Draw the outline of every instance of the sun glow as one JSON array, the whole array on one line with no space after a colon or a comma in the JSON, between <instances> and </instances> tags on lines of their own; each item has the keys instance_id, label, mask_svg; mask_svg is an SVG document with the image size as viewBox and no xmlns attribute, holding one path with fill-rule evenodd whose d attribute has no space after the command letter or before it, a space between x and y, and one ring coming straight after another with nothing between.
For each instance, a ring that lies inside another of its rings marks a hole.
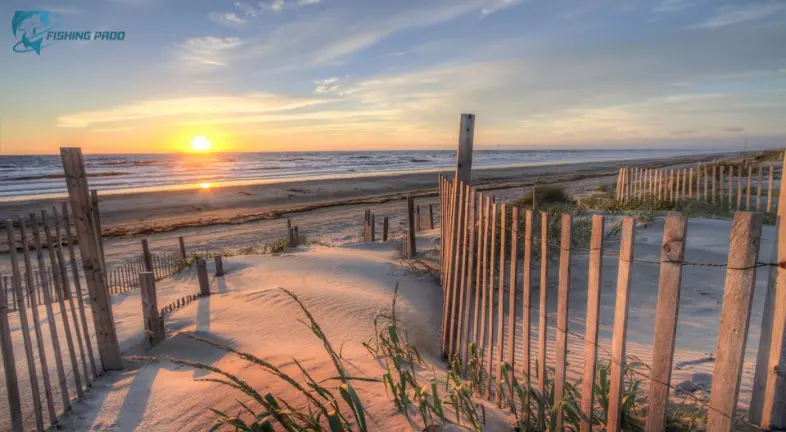
<instances>
[{"instance_id":1,"label":"sun glow","mask_svg":"<svg viewBox=\"0 0 786 432\"><path fill-rule=\"evenodd\" d=\"M203 136L194 137L191 143L192 150L196 152L206 152L211 150L212 146L211 142Z\"/></svg>"}]
</instances>

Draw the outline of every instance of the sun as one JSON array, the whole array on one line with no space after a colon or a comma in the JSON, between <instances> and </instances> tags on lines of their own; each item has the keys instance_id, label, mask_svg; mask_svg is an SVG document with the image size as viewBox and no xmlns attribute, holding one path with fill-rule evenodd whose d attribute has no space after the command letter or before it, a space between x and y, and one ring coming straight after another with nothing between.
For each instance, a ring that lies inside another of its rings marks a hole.
<instances>
[{"instance_id":1,"label":"sun","mask_svg":"<svg viewBox=\"0 0 786 432\"><path fill-rule=\"evenodd\" d=\"M212 146L211 142L203 136L197 136L192 139L191 144L192 150L196 152L206 152L211 150Z\"/></svg>"}]
</instances>

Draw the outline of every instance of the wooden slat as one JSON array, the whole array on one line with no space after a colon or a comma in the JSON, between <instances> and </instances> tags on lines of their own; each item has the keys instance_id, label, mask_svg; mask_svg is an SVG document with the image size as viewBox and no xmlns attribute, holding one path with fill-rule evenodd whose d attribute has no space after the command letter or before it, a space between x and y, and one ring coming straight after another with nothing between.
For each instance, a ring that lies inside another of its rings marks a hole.
<instances>
[{"instance_id":1,"label":"wooden slat","mask_svg":"<svg viewBox=\"0 0 786 432\"><path fill-rule=\"evenodd\" d=\"M752 176L753 172L752 170L752 166L748 166L748 171L746 193L746 211L750 211L751 209L752 182Z\"/></svg>"},{"instance_id":2,"label":"wooden slat","mask_svg":"<svg viewBox=\"0 0 786 432\"><path fill-rule=\"evenodd\" d=\"M17 297L17 310L19 314L29 379L29 384L31 389L33 401L33 409L36 422L37 430L44 431L43 412L40 394L38 377L35 365L35 359L33 351L32 339L30 336L30 328L26 310L24 306L24 300L27 295L31 301L33 293L30 290L30 285L27 285L28 288L27 293L23 292L23 285L19 262L17 255L16 239L13 230L14 221L10 219L5 221L11 266L13 275L12 281ZM27 249L25 239L20 239L23 251ZM21 226L22 221L17 219Z\"/></svg>"},{"instance_id":3,"label":"wooden slat","mask_svg":"<svg viewBox=\"0 0 786 432\"><path fill-rule=\"evenodd\" d=\"M717 192L716 194L717 187L716 189L717 177L717 166L713 165L712 170L712 182L711 202L713 203L717 202L716 201Z\"/></svg>"},{"instance_id":4,"label":"wooden slat","mask_svg":"<svg viewBox=\"0 0 786 432\"><path fill-rule=\"evenodd\" d=\"M671 375L680 299L680 289L686 237L687 231L687 217L681 216L666 216L661 252L661 259L654 341L653 346L653 356L651 364L646 427L645 431L656 432L665 430L666 424L666 413L669 397L669 387Z\"/></svg>"},{"instance_id":5,"label":"wooden slat","mask_svg":"<svg viewBox=\"0 0 786 432\"><path fill-rule=\"evenodd\" d=\"M743 173L743 167L739 166L737 172L738 170L737 192L737 209L741 209L742 207L742 195Z\"/></svg>"},{"instance_id":6,"label":"wooden slat","mask_svg":"<svg viewBox=\"0 0 786 432\"><path fill-rule=\"evenodd\" d=\"M516 299L518 280L518 234L519 208L515 206L511 206L510 261L508 299L508 333L506 341L507 349L507 356L506 361L510 368L508 379L512 383L515 370L515 323L517 299ZM516 408L514 404L510 409L515 412Z\"/></svg>"},{"instance_id":7,"label":"wooden slat","mask_svg":"<svg viewBox=\"0 0 786 432\"><path fill-rule=\"evenodd\" d=\"M756 211L761 211L762 207L762 190L763 168L759 165L757 174L756 201Z\"/></svg>"},{"instance_id":8,"label":"wooden slat","mask_svg":"<svg viewBox=\"0 0 786 432\"><path fill-rule=\"evenodd\" d=\"M560 406L565 395L565 387L567 371L567 355L568 315L571 269L571 242L572 218L570 214L563 214L561 220L560 266L559 270L557 312L556 352L553 406ZM563 410L559 410L554 430L562 430Z\"/></svg>"},{"instance_id":9,"label":"wooden slat","mask_svg":"<svg viewBox=\"0 0 786 432\"><path fill-rule=\"evenodd\" d=\"M454 285L457 278L457 262L460 250L457 246L459 231L458 229L460 212L458 210L461 206L463 195L463 183L459 182L457 177L454 177L451 195L449 236L447 272L448 277L445 286L444 294L445 298L445 308L443 316L443 326L442 343L443 357L450 361L449 344L452 325L452 305L455 293Z\"/></svg>"},{"instance_id":10,"label":"wooden slat","mask_svg":"<svg viewBox=\"0 0 786 432\"><path fill-rule=\"evenodd\" d=\"M694 198L693 191L693 168L690 168L689 171L688 191L689 198L692 199Z\"/></svg>"},{"instance_id":11,"label":"wooden slat","mask_svg":"<svg viewBox=\"0 0 786 432\"><path fill-rule=\"evenodd\" d=\"M604 217L600 215L593 215L589 262L587 307L584 352L585 353L583 375L581 387L581 411L583 415L581 426L581 432L591 432L592 428L591 420L593 416L594 396L594 387L596 372L600 295L602 279L604 224Z\"/></svg>"},{"instance_id":12,"label":"wooden slat","mask_svg":"<svg viewBox=\"0 0 786 432\"><path fill-rule=\"evenodd\" d=\"M722 308L721 312L715 363L708 414L707 431L729 431L733 429L737 405L739 388L750 317L750 313L756 277L756 269L763 217L760 213L737 212L734 216L731 235Z\"/></svg>"},{"instance_id":13,"label":"wooden slat","mask_svg":"<svg viewBox=\"0 0 786 432\"><path fill-rule=\"evenodd\" d=\"M497 224L497 204L492 202L491 208L492 216L490 230L491 241L488 290L488 323L487 323L489 335L488 344L487 365L486 369L488 374L487 400L491 400L491 396L493 388L493 354L492 350L495 340L494 321L495 299L494 295L497 242L496 228Z\"/></svg>"},{"instance_id":14,"label":"wooden slat","mask_svg":"<svg viewBox=\"0 0 786 432\"><path fill-rule=\"evenodd\" d=\"M504 325L505 302L504 293L506 256L507 212L506 204L502 203L499 207L500 208L499 253L499 267L497 307L497 327L496 348L496 360L494 377L495 381L495 390L494 399L498 407L502 405L501 392L502 380L500 367L503 361L503 347Z\"/></svg>"},{"instance_id":15,"label":"wooden slat","mask_svg":"<svg viewBox=\"0 0 786 432\"><path fill-rule=\"evenodd\" d=\"M65 298L68 299L72 320L76 334L85 383L85 388L89 387L89 376L87 363L84 346L83 335L79 325L79 322L70 285L68 271L62 248L61 242L60 217L56 206L52 206L52 210L54 218L55 236L56 241L54 243L48 239L49 245L54 244L54 249L56 250L58 269L61 275L62 289Z\"/></svg>"},{"instance_id":16,"label":"wooden slat","mask_svg":"<svg viewBox=\"0 0 786 432\"><path fill-rule=\"evenodd\" d=\"M704 167L704 171L703 175L704 181L704 201L707 202L709 201L708 192L709 186L708 188L709 177L708 172L708 168L705 164Z\"/></svg>"},{"instance_id":17,"label":"wooden slat","mask_svg":"<svg viewBox=\"0 0 786 432\"><path fill-rule=\"evenodd\" d=\"M481 193L477 193L477 198L475 202L476 210L476 238L474 251L476 268L475 267L474 290L474 301L473 320L471 341L475 344L476 348L480 349L479 336L479 327L481 322L480 315L483 309L481 305L485 296L482 283L483 269L483 231L484 227L483 206L484 198Z\"/></svg>"},{"instance_id":18,"label":"wooden slat","mask_svg":"<svg viewBox=\"0 0 786 432\"><path fill-rule=\"evenodd\" d=\"M546 364L547 352L547 311L548 289L548 226L549 222L548 213L542 211L541 216L541 254L540 285L539 290L540 294L539 311L539 329L538 352L538 391L541 396L539 399L538 414L538 426L539 430L545 430L545 405L543 399L546 392L547 368Z\"/></svg>"},{"instance_id":19,"label":"wooden slat","mask_svg":"<svg viewBox=\"0 0 786 432\"><path fill-rule=\"evenodd\" d=\"M625 366L628 307L632 271L632 260L634 256L635 218L625 217L622 222L619 268L618 273L612 347L609 402L607 429L610 432L616 432L620 430L620 421L624 372Z\"/></svg>"},{"instance_id":20,"label":"wooden slat","mask_svg":"<svg viewBox=\"0 0 786 432\"><path fill-rule=\"evenodd\" d=\"M724 204L724 177L725 179L724 172L725 168L724 166L720 166L720 171L718 180L719 184L719 201L721 206L725 205Z\"/></svg>"},{"instance_id":21,"label":"wooden slat","mask_svg":"<svg viewBox=\"0 0 786 432\"><path fill-rule=\"evenodd\" d=\"M456 242L454 246L456 253L454 277L451 288L453 292L451 296L450 309L450 320L448 332L448 358L451 363L457 353L454 347L457 339L457 331L458 323L461 319L460 314L459 304L463 279L461 274L464 267L462 264L466 254L465 244L466 242L466 228L467 222L466 218L467 214L469 186L461 182L461 198L457 207L458 215L458 223L456 227L457 232L456 237Z\"/></svg>"},{"instance_id":22,"label":"wooden slat","mask_svg":"<svg viewBox=\"0 0 786 432\"><path fill-rule=\"evenodd\" d=\"M521 374L524 380L524 384L528 386L531 384L530 376L531 372L530 365L531 348L530 337L531 333L532 285L532 224L533 212L528 209L525 213L525 231L523 261L523 296L522 341ZM530 417L529 402L529 392L525 392L522 410L522 416L524 420L528 422Z\"/></svg>"},{"instance_id":23,"label":"wooden slat","mask_svg":"<svg viewBox=\"0 0 786 432\"><path fill-rule=\"evenodd\" d=\"M57 424L57 415L55 410L53 397L49 375L49 370L46 352L39 318L38 307L32 307L33 326L36 336L39 355L39 359L44 386L44 391L46 398L48 411L51 424ZM23 247L23 251L28 287L35 287L35 274L32 267L30 254L28 244L28 240L25 227L25 222L22 218L18 219L20 234L20 240ZM46 290L38 289L39 294Z\"/></svg>"},{"instance_id":24,"label":"wooden slat","mask_svg":"<svg viewBox=\"0 0 786 432\"><path fill-rule=\"evenodd\" d=\"M767 213L772 213L772 199L773 189L774 171L774 167L770 166L769 168L768 183L768 188L767 205L766 209Z\"/></svg>"},{"instance_id":25,"label":"wooden slat","mask_svg":"<svg viewBox=\"0 0 786 432\"><path fill-rule=\"evenodd\" d=\"M770 270L762 316L761 333L749 414L750 421L766 430L786 430L786 412L783 408L786 404L786 376L782 373L786 368L786 270L780 266L772 266ZM783 210L779 209L779 214L776 220L777 239L773 245L771 261L782 263L786 261L786 223L783 218ZM779 201L786 201L786 190L781 188ZM772 166L770 172L770 185L772 180Z\"/></svg>"},{"instance_id":26,"label":"wooden slat","mask_svg":"<svg viewBox=\"0 0 786 432\"><path fill-rule=\"evenodd\" d=\"M139 272L140 286L140 295L142 303L144 329L150 346L156 346L165 339L164 326L164 322L159 316L159 310L157 304L157 298L155 282L155 276L150 272Z\"/></svg>"},{"instance_id":27,"label":"wooden slat","mask_svg":"<svg viewBox=\"0 0 786 432\"><path fill-rule=\"evenodd\" d=\"M491 201L489 197L485 197L483 204L483 246L481 258L481 267L482 279L478 289L481 291L480 332L478 342L478 346L481 359L487 354L487 348L492 344L486 343L487 321L487 312L488 308L487 303L491 303L491 290L486 288L490 286L489 279L489 241Z\"/></svg>"},{"instance_id":28,"label":"wooden slat","mask_svg":"<svg viewBox=\"0 0 786 432\"><path fill-rule=\"evenodd\" d=\"M55 286L58 293L57 298L61 318L63 325L63 331L66 337L66 344L71 365L71 375L73 375L78 397L83 400L85 396L83 389L81 376L76 356L76 350L74 344L64 297L65 290L64 283L56 255L54 243L46 210L41 210L44 228L44 234L47 248L49 252L49 260L54 277L52 278ZM67 397L67 384L63 389L64 397ZM39 236L34 232L36 238ZM64 380L61 385L65 384Z\"/></svg>"},{"instance_id":29,"label":"wooden slat","mask_svg":"<svg viewBox=\"0 0 786 432\"><path fill-rule=\"evenodd\" d=\"M474 268L475 232L475 204L477 200L475 189L468 188L469 192L467 204L467 214L468 222L466 225L466 231L465 238L469 238L464 247L465 251L463 275L463 283L461 288L460 307L460 311L462 318L459 327L456 350L460 351L463 366L466 367L468 360L468 348L470 337L470 309L472 282L474 278L473 272Z\"/></svg>"},{"instance_id":30,"label":"wooden slat","mask_svg":"<svg viewBox=\"0 0 786 432\"><path fill-rule=\"evenodd\" d=\"M730 165L729 169L728 186L729 191L728 194L728 203L729 201L728 208L731 210L734 206L734 196L733 181L733 177L734 167Z\"/></svg>"},{"instance_id":31,"label":"wooden slat","mask_svg":"<svg viewBox=\"0 0 786 432\"><path fill-rule=\"evenodd\" d=\"M11 431L16 432L23 432L23 420L21 406L21 400L14 353L8 316L9 311L8 296L6 292L7 286L7 277L3 275L3 280L2 293L0 293L0 349L2 353L7 402L11 423ZM15 245L9 243L10 247L15 247ZM24 314L24 308L21 309Z\"/></svg>"},{"instance_id":32,"label":"wooden slat","mask_svg":"<svg viewBox=\"0 0 786 432\"><path fill-rule=\"evenodd\" d=\"M74 241L71 231L70 224L70 218L67 203L63 202L61 205L63 220L63 228L66 234L66 240L69 253L69 260L73 277L75 292L75 296L77 299L80 316L80 322L85 341L86 349L92 372L94 377L99 376L103 370L99 370L96 365L95 358L93 351L87 322L79 273L77 261L75 256Z\"/></svg>"}]
</instances>

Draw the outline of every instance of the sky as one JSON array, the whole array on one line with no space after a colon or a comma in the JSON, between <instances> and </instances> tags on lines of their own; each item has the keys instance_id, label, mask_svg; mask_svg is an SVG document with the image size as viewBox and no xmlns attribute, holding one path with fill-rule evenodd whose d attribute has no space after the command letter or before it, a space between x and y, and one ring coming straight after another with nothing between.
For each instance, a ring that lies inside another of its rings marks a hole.
<instances>
[{"instance_id":1,"label":"sky","mask_svg":"<svg viewBox=\"0 0 786 432\"><path fill-rule=\"evenodd\" d=\"M187 150L194 136L206 136L217 151L274 151L455 149L461 112L476 114L475 149L728 148L786 147L786 0L725 1L721 0L289 0L238 1L220 0L3 0L0 13L0 154L56 154L60 146L78 146L88 153L149 153ZM18 40L10 25L16 11L45 10L58 15L58 31L125 31L124 41L59 41L36 52L18 53L12 49Z\"/></svg>"}]
</instances>

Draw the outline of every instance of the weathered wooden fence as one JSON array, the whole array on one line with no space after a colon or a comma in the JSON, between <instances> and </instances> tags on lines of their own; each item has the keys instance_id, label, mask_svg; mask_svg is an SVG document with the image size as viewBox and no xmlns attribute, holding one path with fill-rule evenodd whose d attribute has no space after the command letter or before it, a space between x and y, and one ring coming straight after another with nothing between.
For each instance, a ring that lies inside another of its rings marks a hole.
<instances>
[{"instance_id":1,"label":"weathered wooden fence","mask_svg":"<svg viewBox=\"0 0 786 432\"><path fill-rule=\"evenodd\" d=\"M630 371L626 354L629 299L633 279L632 266L635 261L661 266L650 372L641 374L649 392L645 431L663 431L666 425L669 396L675 393L671 384L682 273L684 265L711 265L726 273L710 399L706 405L709 431L728 431L739 421L737 405L756 274L758 267L769 267L770 275L748 421L764 428L786 428L786 379L782 373L786 359L786 266L778 266L786 260L786 225L778 227L772 263L758 258L763 219L762 213L737 212L734 217L727 263L689 263L684 260L688 219L679 215L666 217L660 260L646 260L635 256L636 219L623 216L621 223L619 252L604 249L604 216L591 215L591 242L581 249L572 242L573 214L559 214L559 225L544 214L493 201L491 196L477 192L463 180L439 177L440 205L444 221L441 227L441 277L444 295L442 330L442 350L446 359L459 362L466 373L488 378L487 398L531 421L537 430L561 430L566 413L557 409L567 397L567 355L570 350L583 352L582 385L576 389L580 402L581 431L601 426L608 431L620 431L623 384ZM599 300L603 259L618 260L618 267L611 350L598 342ZM571 287L572 255L580 252L588 255L588 280L585 330L569 330L569 295L582 287ZM594 392L599 348L609 353L610 385L605 417ZM620 173L626 196L645 191L638 177L652 179L645 189L652 193L648 186L663 185L662 172ZM549 256L558 259L558 281L553 292L549 278ZM557 292L556 321L548 317L548 297ZM511 383L523 383L524 391L517 395ZM533 285L538 285L539 298L533 298ZM551 344L555 344L554 354L546 355ZM572 336L575 344L570 347L568 336Z\"/></svg>"},{"instance_id":2,"label":"weathered wooden fence","mask_svg":"<svg viewBox=\"0 0 786 432\"><path fill-rule=\"evenodd\" d=\"M116 266L109 270L106 277L109 290L112 295L120 294L140 287L140 283L137 275L141 272L147 271L144 256L140 256ZM183 269L184 263L179 254L174 252L151 253L152 271L156 280L160 280L173 275Z\"/></svg>"},{"instance_id":3,"label":"weathered wooden fence","mask_svg":"<svg viewBox=\"0 0 786 432\"><path fill-rule=\"evenodd\" d=\"M74 248L76 237L72 234L68 207L63 203L61 214L55 206L50 213L43 209L38 217L35 213L4 222L9 249L11 274L3 278L6 287L10 285L14 307L8 307L8 292L5 288L0 293L0 343L2 349L5 395L7 399L8 416L1 416L0 427L19 432L34 425L38 431L58 423L58 415L70 409L72 396L83 398L95 379L103 373L103 364L94 351L97 326L88 324L87 315L90 311L85 305L91 298L83 289L83 282Z\"/></svg>"},{"instance_id":4,"label":"weathered wooden fence","mask_svg":"<svg viewBox=\"0 0 786 432\"><path fill-rule=\"evenodd\" d=\"M771 213L777 211L773 195L775 189L774 181L777 174L775 166L759 164L746 160L735 162L715 162L707 164L698 163L695 167L673 168L624 167L619 170L616 188L616 199L621 200L634 200L653 199L670 202L699 201L710 202L729 209Z\"/></svg>"}]
</instances>

